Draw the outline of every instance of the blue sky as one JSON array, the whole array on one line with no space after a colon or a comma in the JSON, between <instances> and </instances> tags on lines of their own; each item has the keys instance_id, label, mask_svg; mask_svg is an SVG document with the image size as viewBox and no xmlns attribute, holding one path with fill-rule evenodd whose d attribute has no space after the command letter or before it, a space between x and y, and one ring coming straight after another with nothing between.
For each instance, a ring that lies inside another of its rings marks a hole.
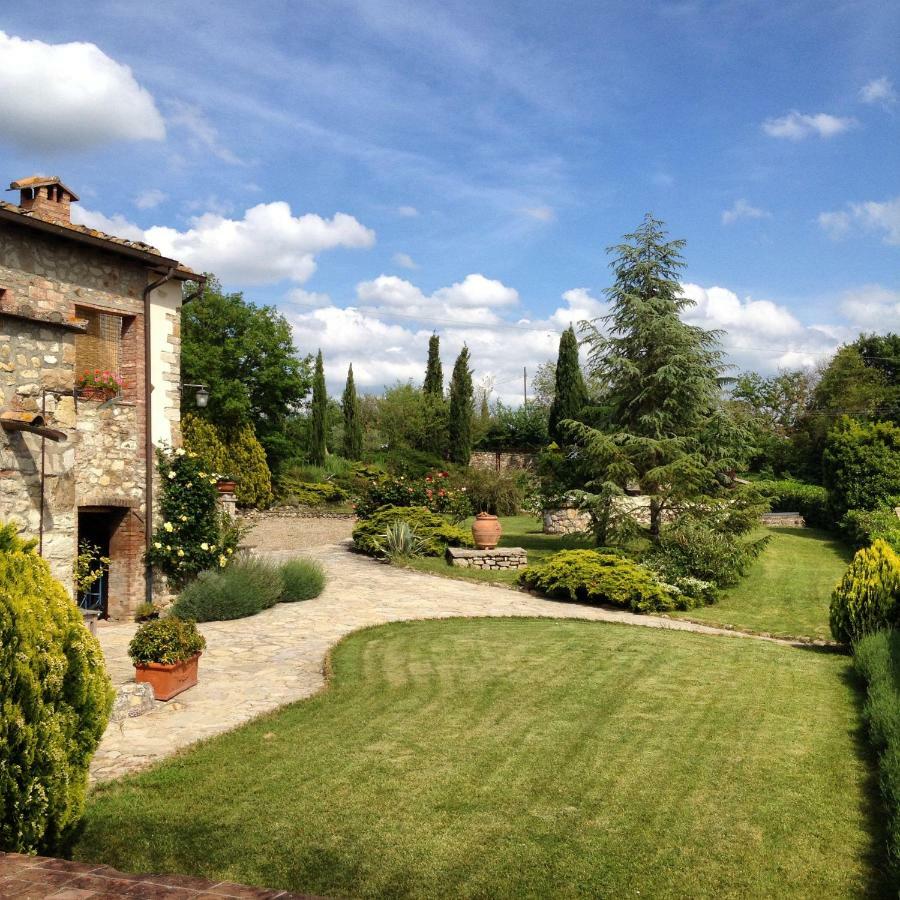
<instances>
[{"instance_id":1,"label":"blue sky","mask_svg":"<svg viewBox=\"0 0 900 900\"><path fill-rule=\"evenodd\" d=\"M219 270L226 285L281 308L294 324L302 351L323 347L334 387L350 361L368 388L421 374L427 333L436 328L444 339L446 367L464 339L472 349L476 378L493 377L496 394L513 400L523 364L531 370L553 354L557 331L569 321L603 312L602 291L609 283L604 250L651 210L687 243L686 289L699 303L693 320L726 330L734 362L770 371L780 365L811 364L859 330L900 329L900 48L900 5L880 2L395 3L384 0L281 2L31 3L26 0L0 12L0 163L9 180L36 172L60 174L80 196L83 222L152 241L196 267Z\"/></svg>"}]
</instances>

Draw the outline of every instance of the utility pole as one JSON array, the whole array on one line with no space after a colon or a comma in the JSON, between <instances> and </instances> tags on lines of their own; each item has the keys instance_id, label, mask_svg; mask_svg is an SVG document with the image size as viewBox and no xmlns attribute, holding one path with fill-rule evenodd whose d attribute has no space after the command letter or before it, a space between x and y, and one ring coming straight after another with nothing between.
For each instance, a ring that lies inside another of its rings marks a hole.
<instances>
[{"instance_id":1,"label":"utility pole","mask_svg":"<svg viewBox=\"0 0 900 900\"><path fill-rule=\"evenodd\" d=\"M524 405L527 409L527 367L523 365L523 393Z\"/></svg>"}]
</instances>

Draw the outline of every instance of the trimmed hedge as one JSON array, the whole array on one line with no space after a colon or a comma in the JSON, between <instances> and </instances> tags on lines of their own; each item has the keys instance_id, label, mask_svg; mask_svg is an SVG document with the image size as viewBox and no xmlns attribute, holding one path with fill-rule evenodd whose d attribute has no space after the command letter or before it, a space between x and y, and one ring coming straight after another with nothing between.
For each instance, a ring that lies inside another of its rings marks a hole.
<instances>
[{"instance_id":1,"label":"trimmed hedge","mask_svg":"<svg viewBox=\"0 0 900 900\"><path fill-rule=\"evenodd\" d=\"M799 512L804 518L808 526L829 529L834 527L835 521L828 509L828 494L824 487L791 479L771 480L754 482L752 486L764 497L770 500L772 512Z\"/></svg>"},{"instance_id":2,"label":"trimmed hedge","mask_svg":"<svg viewBox=\"0 0 900 900\"><path fill-rule=\"evenodd\" d=\"M362 552L375 556L383 555L382 545L388 526L397 521L402 521L407 523L421 542L421 554L428 556L443 556L448 546L461 547L470 547L474 546L471 534L424 507L408 507L386 506L379 509L369 517L360 521L353 530L353 539L355 547Z\"/></svg>"},{"instance_id":3,"label":"trimmed hedge","mask_svg":"<svg viewBox=\"0 0 900 900\"><path fill-rule=\"evenodd\" d=\"M847 643L852 643L883 628L897 626L900 614L900 558L885 541L878 540L869 548L864 548L856 553L841 581L833 592L830 608L830 624L832 633L836 640Z\"/></svg>"},{"instance_id":4,"label":"trimmed hedge","mask_svg":"<svg viewBox=\"0 0 900 900\"><path fill-rule=\"evenodd\" d=\"M612 604L638 612L650 612L691 607L690 601L676 589L659 581L651 570L621 555L588 550L565 550L555 554L542 563L529 566L520 573L518 580L522 585L552 597L565 598L575 601Z\"/></svg>"},{"instance_id":5,"label":"trimmed hedge","mask_svg":"<svg viewBox=\"0 0 900 900\"><path fill-rule=\"evenodd\" d=\"M331 482L309 482L300 480L295 477L289 475L281 477L278 481L280 495L285 502L306 506L318 506L328 503L334 503L339 502L347 498L347 493L335 484Z\"/></svg>"},{"instance_id":6,"label":"trimmed hedge","mask_svg":"<svg viewBox=\"0 0 900 900\"><path fill-rule=\"evenodd\" d=\"M182 592L173 605L172 614L181 619L192 619L200 622L236 619L255 614L272 606L279 601L283 588L281 571L276 564L253 557L234 558L226 568L201 572Z\"/></svg>"},{"instance_id":7,"label":"trimmed hedge","mask_svg":"<svg viewBox=\"0 0 900 900\"><path fill-rule=\"evenodd\" d=\"M866 698L862 715L870 738L878 759L880 789L888 815L888 832L887 845L889 861L893 872L895 889L900 888L900 633L893 630L884 630L862 638L855 647L854 667L866 684Z\"/></svg>"},{"instance_id":8,"label":"trimmed hedge","mask_svg":"<svg viewBox=\"0 0 900 900\"><path fill-rule=\"evenodd\" d=\"M0 526L0 850L10 852L64 854L83 814L89 763L105 730L114 696L99 644L86 628L76 605L52 576L46 562L34 553L34 544L21 541L12 525Z\"/></svg>"},{"instance_id":9,"label":"trimmed hedge","mask_svg":"<svg viewBox=\"0 0 900 900\"><path fill-rule=\"evenodd\" d=\"M841 521L841 530L847 540L855 550L869 546L877 540L883 540L891 546L896 552L900 553L900 520L893 509L881 509L872 511L860 510L851 510L847 512Z\"/></svg>"},{"instance_id":10,"label":"trimmed hedge","mask_svg":"<svg viewBox=\"0 0 900 900\"><path fill-rule=\"evenodd\" d=\"M281 573L283 588L280 598L280 602L291 602L308 600L318 596L322 591L325 585L325 575L323 567L316 560L302 559L295 559L287 562L281 567Z\"/></svg>"}]
</instances>

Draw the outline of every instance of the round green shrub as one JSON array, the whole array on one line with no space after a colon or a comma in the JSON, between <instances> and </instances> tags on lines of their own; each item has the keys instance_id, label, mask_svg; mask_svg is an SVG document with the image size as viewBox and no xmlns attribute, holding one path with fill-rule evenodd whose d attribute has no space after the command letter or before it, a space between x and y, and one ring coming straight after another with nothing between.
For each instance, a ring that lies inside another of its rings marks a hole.
<instances>
[{"instance_id":1,"label":"round green shrub","mask_svg":"<svg viewBox=\"0 0 900 900\"><path fill-rule=\"evenodd\" d=\"M772 512L799 512L803 517L808 527L833 528L834 520L828 509L828 496L825 487L791 479L781 480L764 480L753 483L753 488L770 501Z\"/></svg>"},{"instance_id":2,"label":"round green shrub","mask_svg":"<svg viewBox=\"0 0 900 900\"><path fill-rule=\"evenodd\" d=\"M183 590L173 606L172 612L177 617L201 622L236 619L252 615L272 606L279 601L283 587L281 571L277 565L268 561L251 557L236 557L226 568L203 572Z\"/></svg>"},{"instance_id":3,"label":"round green shrub","mask_svg":"<svg viewBox=\"0 0 900 900\"><path fill-rule=\"evenodd\" d=\"M84 808L89 762L105 730L114 696L99 644L85 626L78 608L31 545L18 540L13 525L0 526L0 851L30 853L63 853L74 834Z\"/></svg>"},{"instance_id":4,"label":"round green shrub","mask_svg":"<svg viewBox=\"0 0 900 900\"><path fill-rule=\"evenodd\" d=\"M551 596L584 602L605 603L626 608L636 612L651 612L679 608L681 593L660 582L650 570L626 557L589 550L565 550L555 554L542 563L529 566L521 572L518 579L520 584Z\"/></svg>"},{"instance_id":5,"label":"round green shrub","mask_svg":"<svg viewBox=\"0 0 900 900\"><path fill-rule=\"evenodd\" d=\"M360 521L353 530L353 539L355 547L359 550L370 555L381 555L383 542L388 526L400 520L407 523L421 542L421 554L428 556L440 556L444 554L448 546L465 547L472 547L474 544L470 533L457 526L453 525L440 515L432 512L424 507L383 506L367 518Z\"/></svg>"},{"instance_id":6,"label":"round green shrub","mask_svg":"<svg viewBox=\"0 0 900 900\"><path fill-rule=\"evenodd\" d=\"M300 559L295 559L287 562L281 567L281 575L283 583L283 589L280 598L282 602L292 602L312 599L321 593L325 585L325 575L323 567L316 560Z\"/></svg>"},{"instance_id":7,"label":"round green shrub","mask_svg":"<svg viewBox=\"0 0 900 900\"><path fill-rule=\"evenodd\" d=\"M896 627L900 618L900 558L884 540L876 540L872 546L858 551L832 595L830 609L830 624L832 633L836 640L847 643L855 642L864 636L884 628Z\"/></svg>"},{"instance_id":8,"label":"round green shrub","mask_svg":"<svg viewBox=\"0 0 900 900\"><path fill-rule=\"evenodd\" d=\"M246 424L229 431L223 435L228 455L227 467L229 474L235 476L237 483L235 494L238 504L245 507L268 508L274 500L271 475L264 449L257 438L253 426Z\"/></svg>"},{"instance_id":9,"label":"round green shrub","mask_svg":"<svg viewBox=\"0 0 900 900\"><path fill-rule=\"evenodd\" d=\"M128 652L133 664L151 663L172 664L185 661L205 649L206 641L197 629L194 622L171 615L166 617L149 621L143 624L138 628L129 645Z\"/></svg>"}]
</instances>

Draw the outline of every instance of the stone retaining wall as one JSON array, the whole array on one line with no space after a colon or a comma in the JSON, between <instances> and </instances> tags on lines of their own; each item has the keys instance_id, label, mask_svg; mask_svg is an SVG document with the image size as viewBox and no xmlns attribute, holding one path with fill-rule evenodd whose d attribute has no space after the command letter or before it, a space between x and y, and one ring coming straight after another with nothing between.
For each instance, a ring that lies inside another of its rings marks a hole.
<instances>
[{"instance_id":1,"label":"stone retaining wall","mask_svg":"<svg viewBox=\"0 0 900 900\"><path fill-rule=\"evenodd\" d=\"M530 451L490 451L476 450L471 453L469 467L474 468L499 472L507 470L530 470L534 468L537 453Z\"/></svg>"},{"instance_id":2,"label":"stone retaining wall","mask_svg":"<svg viewBox=\"0 0 900 900\"><path fill-rule=\"evenodd\" d=\"M590 516L584 511L572 506L566 506L555 509L546 510L542 513L543 533L558 535L583 534L590 532L591 524Z\"/></svg>"},{"instance_id":3,"label":"stone retaining wall","mask_svg":"<svg viewBox=\"0 0 900 900\"><path fill-rule=\"evenodd\" d=\"M446 552L446 557L451 566L466 568L475 568L485 570L515 570L525 568L527 564L527 554L524 549L504 547L490 550L482 550L450 547Z\"/></svg>"}]
</instances>

